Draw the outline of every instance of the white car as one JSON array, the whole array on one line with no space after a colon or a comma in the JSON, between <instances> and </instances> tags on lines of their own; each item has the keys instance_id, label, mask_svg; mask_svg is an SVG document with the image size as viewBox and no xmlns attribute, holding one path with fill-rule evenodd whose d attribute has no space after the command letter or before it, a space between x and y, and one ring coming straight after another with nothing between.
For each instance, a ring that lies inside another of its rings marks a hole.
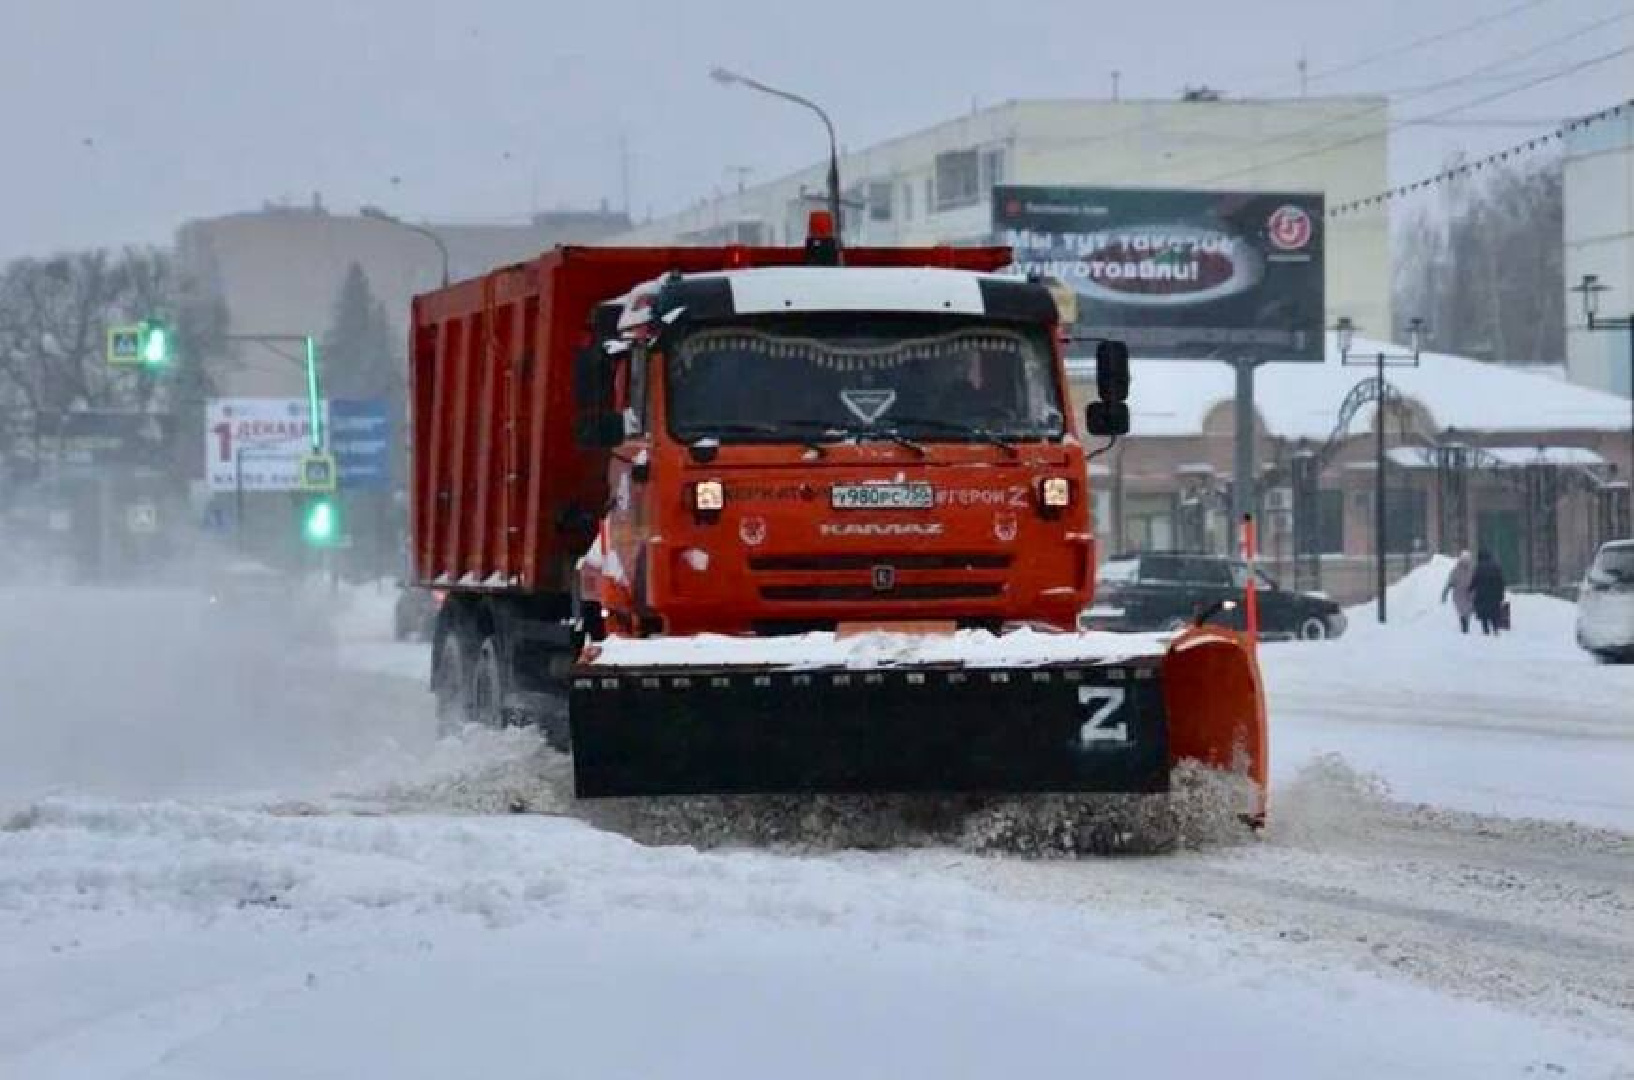
<instances>
[{"instance_id":1,"label":"white car","mask_svg":"<svg viewBox=\"0 0 1634 1080\"><path fill-rule=\"evenodd\" d=\"M1579 588L1577 638L1578 644L1604 662L1634 662L1634 539L1608 542L1600 548Z\"/></svg>"}]
</instances>

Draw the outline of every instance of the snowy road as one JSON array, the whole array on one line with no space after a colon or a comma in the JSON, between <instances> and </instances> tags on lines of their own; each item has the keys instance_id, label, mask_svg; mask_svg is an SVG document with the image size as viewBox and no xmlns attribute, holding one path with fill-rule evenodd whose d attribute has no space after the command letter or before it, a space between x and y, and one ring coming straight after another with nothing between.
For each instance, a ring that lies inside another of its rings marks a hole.
<instances>
[{"instance_id":1,"label":"snowy road","mask_svg":"<svg viewBox=\"0 0 1634 1080\"><path fill-rule=\"evenodd\" d=\"M873 852L715 850L645 846L585 820L565 803L560 767L525 734L437 740L418 677L424 648L379 642L380 598L359 597L339 657L224 632L185 595L11 592L0 612L0 978L0 1077L583 1076L1083 1075L1086 1063L1148 1075L1634 1076L1634 669L1595 668L1557 639L1562 610L1539 602L1516 607L1523 632L1499 643L1446 638L1439 610L1403 597L1399 626L1322 646L1273 646L1264 651L1274 713L1273 826L1260 841L1159 858L1025 861L928 846Z\"/></svg>"}]
</instances>

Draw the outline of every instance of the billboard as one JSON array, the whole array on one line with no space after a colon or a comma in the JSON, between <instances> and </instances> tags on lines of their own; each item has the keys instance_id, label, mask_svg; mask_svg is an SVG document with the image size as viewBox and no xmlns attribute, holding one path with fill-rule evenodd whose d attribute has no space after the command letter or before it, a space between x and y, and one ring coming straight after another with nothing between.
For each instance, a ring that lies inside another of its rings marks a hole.
<instances>
[{"instance_id":1,"label":"billboard","mask_svg":"<svg viewBox=\"0 0 1634 1080\"><path fill-rule=\"evenodd\" d=\"M206 402L205 445L205 474L210 491L283 492L302 490L300 465L311 452L309 407L306 398L214 398ZM380 399L326 401L329 450L335 456L340 490L388 490L390 486L392 428L388 403Z\"/></svg>"},{"instance_id":2,"label":"billboard","mask_svg":"<svg viewBox=\"0 0 1634 1080\"><path fill-rule=\"evenodd\" d=\"M1319 194L1050 186L999 186L993 188L993 228L997 242L1012 246L1018 270L1059 280L1077 295L1076 335L1124 339L1136 357L1286 360L1320 362L1323 358L1324 278L1323 198Z\"/></svg>"}]
</instances>

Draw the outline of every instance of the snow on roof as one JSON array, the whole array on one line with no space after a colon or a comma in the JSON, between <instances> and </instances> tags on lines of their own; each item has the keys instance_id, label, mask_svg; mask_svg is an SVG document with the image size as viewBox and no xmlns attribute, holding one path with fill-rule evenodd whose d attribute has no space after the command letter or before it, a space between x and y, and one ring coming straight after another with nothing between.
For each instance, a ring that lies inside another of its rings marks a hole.
<instances>
[{"instance_id":1,"label":"snow on roof","mask_svg":"<svg viewBox=\"0 0 1634 1080\"><path fill-rule=\"evenodd\" d=\"M1559 430L1621 431L1627 429L1629 404L1623 397L1565 382L1531 369L1489 364L1456 355L1424 352L1419 367L1390 367L1385 372L1390 384L1429 412L1435 427L1487 432ZM1330 333L1324 363L1271 363L1257 369L1255 380L1256 409L1269 432L1278 437L1324 440L1332 433L1341 404L1354 385L1372 376L1372 367L1342 365L1334 338ZM1218 361L1135 359L1130 404L1133 436L1183 436L1198 434L1210 409L1234 399L1234 374L1230 365ZM1403 351L1392 343L1356 338L1352 354L1353 363L1362 356ZM1093 359L1074 360L1070 365L1079 379L1092 379ZM1372 407L1360 409L1351 427L1357 433L1371 426Z\"/></svg>"},{"instance_id":2,"label":"snow on roof","mask_svg":"<svg viewBox=\"0 0 1634 1080\"><path fill-rule=\"evenodd\" d=\"M858 311L949 312L980 315L986 310L979 283L985 275L943 268L817 267L796 266L720 273L731 287L735 311L744 314L791 310L816 311Z\"/></svg>"},{"instance_id":3,"label":"snow on roof","mask_svg":"<svg viewBox=\"0 0 1634 1080\"><path fill-rule=\"evenodd\" d=\"M1512 447L1485 447L1479 451L1482 466L1519 467L1534 463L1561 466L1597 466L1605 464L1605 459L1599 454L1586 448L1566 446L1516 446ZM1435 468L1437 463L1435 451L1426 447L1393 447L1386 453L1393 464L1408 468Z\"/></svg>"}]
</instances>

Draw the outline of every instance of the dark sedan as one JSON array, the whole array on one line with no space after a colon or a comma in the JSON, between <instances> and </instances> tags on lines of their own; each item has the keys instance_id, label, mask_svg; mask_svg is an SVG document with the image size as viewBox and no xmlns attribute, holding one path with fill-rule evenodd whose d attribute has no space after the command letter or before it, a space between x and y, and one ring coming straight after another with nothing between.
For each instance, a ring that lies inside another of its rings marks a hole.
<instances>
[{"instance_id":1,"label":"dark sedan","mask_svg":"<svg viewBox=\"0 0 1634 1080\"><path fill-rule=\"evenodd\" d=\"M1180 628L1223 601L1242 601L1249 572L1245 562L1222 556L1180 553L1142 553L1110 560L1100 567L1093 607L1080 620L1086 628L1144 631ZM1299 592L1282 588L1273 578L1256 569L1259 624L1262 635L1318 640L1340 636L1348 623L1337 603L1320 594ZM1240 629L1245 624L1241 604L1233 610L1222 610L1209 621Z\"/></svg>"}]
</instances>

